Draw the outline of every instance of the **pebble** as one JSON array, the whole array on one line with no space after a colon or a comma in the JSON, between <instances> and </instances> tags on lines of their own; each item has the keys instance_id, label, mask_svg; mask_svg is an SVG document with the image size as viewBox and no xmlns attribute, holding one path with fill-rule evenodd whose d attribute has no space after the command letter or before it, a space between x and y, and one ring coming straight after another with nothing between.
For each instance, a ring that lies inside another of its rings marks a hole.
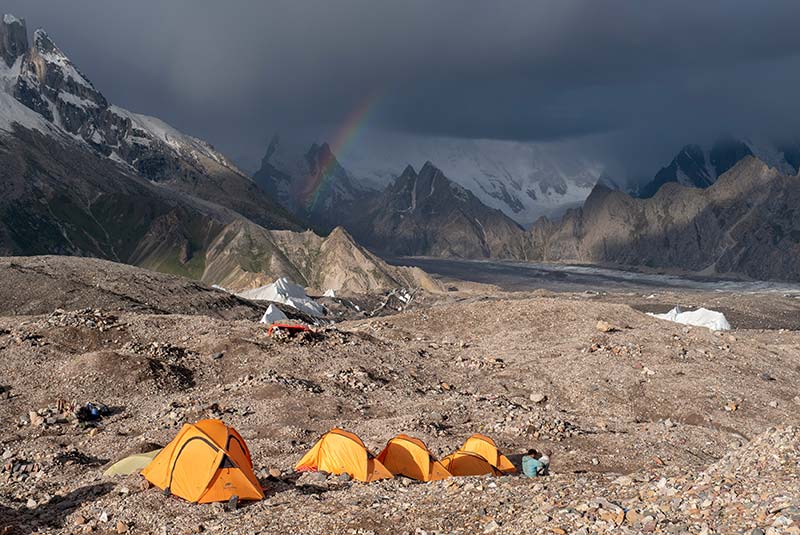
<instances>
[{"instance_id":1,"label":"pebble","mask_svg":"<svg viewBox=\"0 0 800 535\"><path fill-rule=\"evenodd\" d=\"M116 525L116 532L120 534L126 533L127 532L129 528L127 524L121 521L118 521Z\"/></svg>"},{"instance_id":2,"label":"pebble","mask_svg":"<svg viewBox=\"0 0 800 535\"><path fill-rule=\"evenodd\" d=\"M599 320L596 325L596 330L605 333L614 332L618 330L608 322L603 320Z\"/></svg>"},{"instance_id":3,"label":"pebble","mask_svg":"<svg viewBox=\"0 0 800 535\"><path fill-rule=\"evenodd\" d=\"M537 404L545 402L547 400L547 396L544 394L540 392L534 392L530 394L529 399L532 402Z\"/></svg>"}]
</instances>

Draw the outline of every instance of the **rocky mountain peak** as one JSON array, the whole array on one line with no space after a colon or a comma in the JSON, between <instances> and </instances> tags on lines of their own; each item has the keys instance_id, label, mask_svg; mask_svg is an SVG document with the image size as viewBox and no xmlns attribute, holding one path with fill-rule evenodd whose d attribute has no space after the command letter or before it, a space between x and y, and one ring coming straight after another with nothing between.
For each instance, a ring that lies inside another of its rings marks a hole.
<instances>
[{"instance_id":1,"label":"rocky mountain peak","mask_svg":"<svg viewBox=\"0 0 800 535\"><path fill-rule=\"evenodd\" d=\"M34 31L33 38L33 48L40 53L57 55L66 59L66 55L61 51L43 28L39 28Z\"/></svg>"},{"instance_id":2,"label":"rocky mountain peak","mask_svg":"<svg viewBox=\"0 0 800 535\"><path fill-rule=\"evenodd\" d=\"M312 173L316 173L333 164L338 165L335 155L327 142L323 142L322 144L313 143L305 155L311 169Z\"/></svg>"},{"instance_id":3,"label":"rocky mountain peak","mask_svg":"<svg viewBox=\"0 0 800 535\"><path fill-rule=\"evenodd\" d=\"M424 164L420 170L420 175L425 175L429 174L442 173L432 162L428 160Z\"/></svg>"},{"instance_id":4,"label":"rocky mountain peak","mask_svg":"<svg viewBox=\"0 0 800 535\"><path fill-rule=\"evenodd\" d=\"M413 167L411 164L407 165L403 171L400 176L403 177L416 177L417 175L416 171Z\"/></svg>"},{"instance_id":5,"label":"rocky mountain peak","mask_svg":"<svg viewBox=\"0 0 800 535\"><path fill-rule=\"evenodd\" d=\"M594 187L584 203L582 209L587 212L590 212L604 203L606 198L615 191L615 190L604 184L598 182Z\"/></svg>"},{"instance_id":6,"label":"rocky mountain peak","mask_svg":"<svg viewBox=\"0 0 800 535\"><path fill-rule=\"evenodd\" d=\"M10 14L5 14L0 25L0 54L8 67L11 67L18 58L26 53L29 47L28 42L26 25L24 19L20 19Z\"/></svg>"}]
</instances>

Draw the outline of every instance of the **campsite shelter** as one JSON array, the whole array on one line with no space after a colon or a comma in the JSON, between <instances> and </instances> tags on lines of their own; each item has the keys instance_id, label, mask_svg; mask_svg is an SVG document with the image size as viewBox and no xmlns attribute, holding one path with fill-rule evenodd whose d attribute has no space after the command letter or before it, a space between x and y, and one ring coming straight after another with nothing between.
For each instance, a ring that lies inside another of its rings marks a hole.
<instances>
[{"instance_id":1,"label":"campsite shelter","mask_svg":"<svg viewBox=\"0 0 800 535\"><path fill-rule=\"evenodd\" d=\"M393 477L392 473L378 460L371 456L360 438L356 435L338 428L334 428L322 436L305 456L295 466L296 471L322 471L338 475L346 473L353 478L363 482L369 482L382 479L388 479Z\"/></svg>"},{"instance_id":2,"label":"campsite shelter","mask_svg":"<svg viewBox=\"0 0 800 535\"><path fill-rule=\"evenodd\" d=\"M377 459L394 475L403 475L421 481L431 481L445 479L452 476L439 461L435 460L430 452L422 441L404 434L400 434L390 440L382 451L378 454Z\"/></svg>"},{"instance_id":3,"label":"campsite shelter","mask_svg":"<svg viewBox=\"0 0 800 535\"><path fill-rule=\"evenodd\" d=\"M491 438L481 434L472 434L466 441L459 451L476 453L480 455L490 463L494 467L504 473L514 473L516 469L509 459L499 452L495 443Z\"/></svg>"},{"instance_id":4,"label":"campsite shelter","mask_svg":"<svg viewBox=\"0 0 800 535\"><path fill-rule=\"evenodd\" d=\"M142 475L156 487L192 502L205 503L229 500L233 496L237 496L240 501L264 499L263 491L254 473L250 453L243 439L236 430L215 419L206 419L193 424L185 424L174 439L142 470Z\"/></svg>"},{"instance_id":5,"label":"campsite shelter","mask_svg":"<svg viewBox=\"0 0 800 535\"><path fill-rule=\"evenodd\" d=\"M448 472L454 476L477 476L490 474L496 476L502 476L502 472L490 464L487 460L477 453L461 451L459 450L447 456L440 461Z\"/></svg>"}]
</instances>

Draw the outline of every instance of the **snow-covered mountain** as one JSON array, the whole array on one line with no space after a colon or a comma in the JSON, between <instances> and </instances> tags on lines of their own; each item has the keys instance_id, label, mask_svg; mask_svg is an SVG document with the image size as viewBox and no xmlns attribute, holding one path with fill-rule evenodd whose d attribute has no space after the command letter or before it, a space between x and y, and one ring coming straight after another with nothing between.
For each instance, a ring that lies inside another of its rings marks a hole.
<instances>
[{"instance_id":1,"label":"snow-covered mountain","mask_svg":"<svg viewBox=\"0 0 800 535\"><path fill-rule=\"evenodd\" d=\"M124 162L156 179L162 178L164 168L153 161L165 150L181 157L201 164L204 159L209 159L237 173L241 173L231 162L207 143L182 133L156 118L130 112L119 107L110 105L105 98L58 47L43 29L38 29L33 33L33 45L28 49L25 40L18 45L19 54L8 67L5 78L14 97L20 102L60 129L87 143L105 156L117 161ZM14 18L11 26L24 28L24 22Z\"/></svg>"},{"instance_id":2,"label":"snow-covered mountain","mask_svg":"<svg viewBox=\"0 0 800 535\"><path fill-rule=\"evenodd\" d=\"M261 167L254 175L254 179L287 209L300 218L311 223L321 230L328 231L338 225L342 217L342 212L352 203L374 193L371 188L352 178L346 169L341 166L328 143L314 143L304 149L291 143L285 143L275 134L268 145Z\"/></svg>"},{"instance_id":3,"label":"snow-covered mountain","mask_svg":"<svg viewBox=\"0 0 800 535\"><path fill-rule=\"evenodd\" d=\"M796 175L800 166L800 144L777 143L762 139L740 139L728 138L719 140L710 146L705 147L695 144L684 146L668 165L660 170L653 179L640 187L636 196L643 198L651 198L665 183L676 182L685 186L700 188L706 188L715 183L718 178L747 156L753 156L785 175Z\"/></svg>"},{"instance_id":4,"label":"snow-covered mountain","mask_svg":"<svg viewBox=\"0 0 800 535\"><path fill-rule=\"evenodd\" d=\"M417 173L410 165L380 194L365 198L354 205L341 223L361 242L379 251L396 256L413 255L471 258L505 258L524 259L526 252L526 235L523 229L501 211L487 206L468 190L452 181L430 162L426 162Z\"/></svg>"},{"instance_id":5,"label":"snow-covered mountain","mask_svg":"<svg viewBox=\"0 0 800 535\"><path fill-rule=\"evenodd\" d=\"M305 228L262 189L208 143L182 133L162 121L113 106L42 30L35 31L30 47L24 20L7 15L0 22L0 239L0 255L64 255L97 257L188 277L234 289L247 289L284 276L304 285L358 292L422 284L433 288L436 284L419 270L390 266L356 244L342 228L323 238L311 232L294 232Z\"/></svg>"},{"instance_id":6,"label":"snow-covered mountain","mask_svg":"<svg viewBox=\"0 0 800 535\"><path fill-rule=\"evenodd\" d=\"M501 210L524 227L542 216L557 216L569 208L582 204L603 172L603 165L577 155L575 150L555 144L514 142L493 140L477 140L436 137L423 137L387 132L368 132L363 134L338 155L341 163L352 176L364 183L374 183L384 186L392 182L407 165L420 167L429 160L452 180L471 191L487 206Z\"/></svg>"},{"instance_id":7,"label":"snow-covered mountain","mask_svg":"<svg viewBox=\"0 0 800 535\"><path fill-rule=\"evenodd\" d=\"M146 179L230 208L269 228L302 228L300 224L256 186L255 182L228 159L206 142L185 134L156 118L131 112L110 103L85 74L80 71L42 28L35 31L29 44L25 21L6 14L0 27L0 129L11 133L16 125L60 139L67 139L121 167L123 172L136 174Z\"/></svg>"}]
</instances>

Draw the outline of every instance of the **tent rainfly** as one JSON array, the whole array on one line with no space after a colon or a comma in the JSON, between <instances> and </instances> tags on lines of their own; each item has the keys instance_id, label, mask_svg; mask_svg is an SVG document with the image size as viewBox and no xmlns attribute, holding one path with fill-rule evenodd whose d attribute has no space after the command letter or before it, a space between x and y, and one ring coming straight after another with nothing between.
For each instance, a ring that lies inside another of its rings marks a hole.
<instances>
[{"instance_id":1,"label":"tent rainfly","mask_svg":"<svg viewBox=\"0 0 800 535\"><path fill-rule=\"evenodd\" d=\"M494 467L504 473L512 473L516 472L516 468L510 460L499 452L495 443L490 437L480 434L472 434L465 442L459 451L465 452L469 452L478 454L488 461Z\"/></svg>"},{"instance_id":2,"label":"tent rainfly","mask_svg":"<svg viewBox=\"0 0 800 535\"><path fill-rule=\"evenodd\" d=\"M378 460L371 456L361 439L354 434L335 427L330 431L324 434L297 464L294 470L301 471L322 471L338 475L346 473L355 479L364 482L369 482L382 479L388 479L393 477L392 473Z\"/></svg>"},{"instance_id":3,"label":"tent rainfly","mask_svg":"<svg viewBox=\"0 0 800 535\"><path fill-rule=\"evenodd\" d=\"M420 440L401 433L390 440L376 458L394 475L403 475L410 478L425 482L449 478L451 475L440 461L435 460L425 444Z\"/></svg>"},{"instance_id":4,"label":"tent rainfly","mask_svg":"<svg viewBox=\"0 0 800 535\"><path fill-rule=\"evenodd\" d=\"M454 476L474 476L487 475L502 476L502 472L490 464L487 460L477 453L461 451L459 450L449 455L441 460L443 466Z\"/></svg>"},{"instance_id":5,"label":"tent rainfly","mask_svg":"<svg viewBox=\"0 0 800 535\"><path fill-rule=\"evenodd\" d=\"M236 495L240 501L264 499L263 491L254 473L250 453L241 435L234 429L215 419L206 419L193 424L185 424L174 439L142 470L142 475L155 486L170 494L180 497L190 502L203 503L226 501Z\"/></svg>"}]
</instances>

